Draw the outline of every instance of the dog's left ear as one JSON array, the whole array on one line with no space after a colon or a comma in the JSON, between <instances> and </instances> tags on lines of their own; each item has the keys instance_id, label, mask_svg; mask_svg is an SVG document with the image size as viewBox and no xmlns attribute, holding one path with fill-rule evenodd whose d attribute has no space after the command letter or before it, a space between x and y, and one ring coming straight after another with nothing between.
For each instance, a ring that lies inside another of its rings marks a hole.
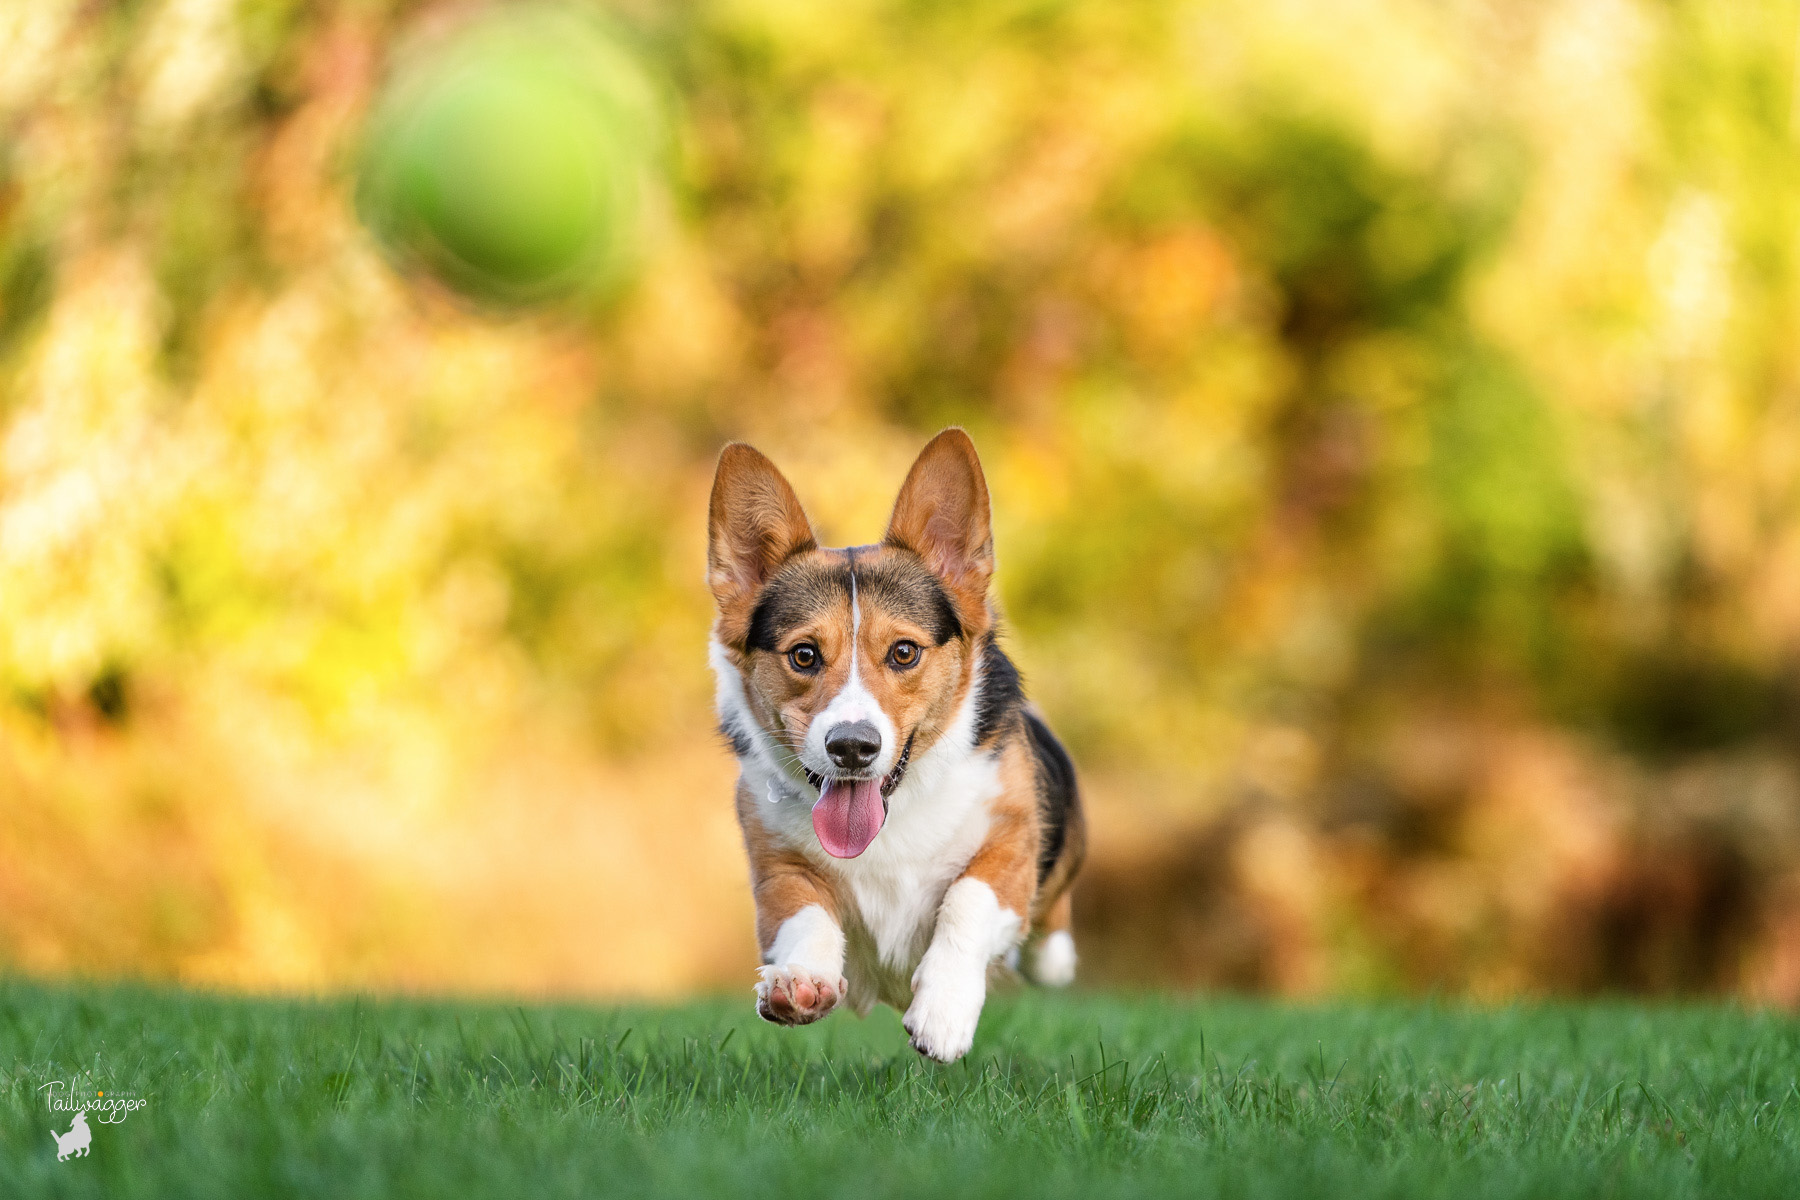
<instances>
[{"instance_id":1,"label":"dog's left ear","mask_svg":"<svg viewBox=\"0 0 1800 1200\"><path fill-rule=\"evenodd\" d=\"M986 625L986 594L994 563L989 496L982 468L971 438L960 428L952 427L938 434L917 457L900 491L884 538L885 542L917 552L951 591L966 622L976 629Z\"/></svg>"}]
</instances>

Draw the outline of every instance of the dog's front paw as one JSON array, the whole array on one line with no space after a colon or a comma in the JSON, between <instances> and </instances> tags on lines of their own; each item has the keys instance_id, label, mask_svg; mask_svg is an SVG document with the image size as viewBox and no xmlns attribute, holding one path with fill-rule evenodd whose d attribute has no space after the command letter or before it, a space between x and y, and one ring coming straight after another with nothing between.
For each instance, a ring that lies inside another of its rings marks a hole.
<instances>
[{"instance_id":1,"label":"dog's front paw","mask_svg":"<svg viewBox=\"0 0 1800 1200\"><path fill-rule=\"evenodd\" d=\"M829 1013L845 995L846 981L841 977L829 979L797 966L765 966L759 969L760 979L755 989L758 1013L765 1020L784 1025L804 1025L820 1019Z\"/></svg>"},{"instance_id":2,"label":"dog's front paw","mask_svg":"<svg viewBox=\"0 0 1800 1200\"><path fill-rule=\"evenodd\" d=\"M902 1019L914 1050L940 1062L947 1063L960 1059L970 1049L985 999L985 977L978 975L972 980L926 976L917 981L914 997Z\"/></svg>"}]
</instances>

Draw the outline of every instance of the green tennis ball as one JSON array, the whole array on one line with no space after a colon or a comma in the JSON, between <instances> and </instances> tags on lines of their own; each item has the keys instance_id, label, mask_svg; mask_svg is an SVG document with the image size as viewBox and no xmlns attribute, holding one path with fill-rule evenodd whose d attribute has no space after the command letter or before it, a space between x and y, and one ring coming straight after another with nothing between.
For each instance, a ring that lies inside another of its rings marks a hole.
<instances>
[{"instance_id":1,"label":"green tennis ball","mask_svg":"<svg viewBox=\"0 0 1800 1200\"><path fill-rule=\"evenodd\" d=\"M644 76L599 25L559 12L513 10L473 26L403 66L376 107L364 155L358 203L369 223L398 257L423 266L466 293L486 299L525 300L615 280L631 261L658 122Z\"/></svg>"}]
</instances>

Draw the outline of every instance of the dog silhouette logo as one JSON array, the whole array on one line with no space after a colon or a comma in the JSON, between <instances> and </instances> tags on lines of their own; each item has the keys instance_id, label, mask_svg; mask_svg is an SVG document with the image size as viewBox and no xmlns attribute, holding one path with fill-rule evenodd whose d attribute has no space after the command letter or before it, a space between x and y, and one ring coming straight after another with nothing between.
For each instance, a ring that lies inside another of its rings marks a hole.
<instances>
[{"instance_id":1,"label":"dog silhouette logo","mask_svg":"<svg viewBox=\"0 0 1800 1200\"><path fill-rule=\"evenodd\" d=\"M70 1130L65 1134L50 1133L58 1148L57 1161L64 1161L73 1156L88 1156L92 1136L85 1111L76 1111Z\"/></svg>"}]
</instances>

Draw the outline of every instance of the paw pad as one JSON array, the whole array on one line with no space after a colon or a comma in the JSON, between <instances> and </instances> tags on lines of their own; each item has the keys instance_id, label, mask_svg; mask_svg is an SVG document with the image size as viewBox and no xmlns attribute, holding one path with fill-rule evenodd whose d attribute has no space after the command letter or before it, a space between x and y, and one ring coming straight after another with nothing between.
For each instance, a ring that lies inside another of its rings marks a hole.
<instances>
[{"instance_id":1,"label":"paw pad","mask_svg":"<svg viewBox=\"0 0 1800 1200\"><path fill-rule=\"evenodd\" d=\"M758 1013L765 1020L784 1025L805 1025L824 1017L840 1002L846 992L846 982L841 976L834 979L818 975L803 968L766 966L759 970L760 979L755 989Z\"/></svg>"}]
</instances>

